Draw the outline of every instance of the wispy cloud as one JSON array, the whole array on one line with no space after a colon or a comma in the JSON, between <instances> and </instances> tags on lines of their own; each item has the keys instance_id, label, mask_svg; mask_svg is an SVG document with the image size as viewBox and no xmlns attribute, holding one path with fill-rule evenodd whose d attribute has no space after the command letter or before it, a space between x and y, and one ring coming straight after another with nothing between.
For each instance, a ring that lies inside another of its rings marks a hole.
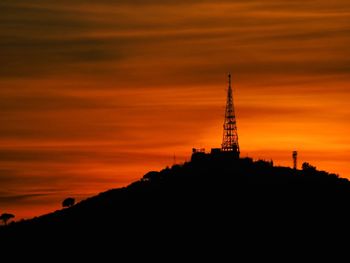
<instances>
[{"instance_id":1,"label":"wispy cloud","mask_svg":"<svg viewBox=\"0 0 350 263\"><path fill-rule=\"evenodd\" d=\"M332 5L324 0L309 2L295 1L288 3L281 1L234 1L222 1L214 4L201 1L101 1L77 1L66 3L61 2L33 1L29 4L22 1L4 1L0 18L2 27L1 52L2 61L7 67L1 67L0 75L4 77L85 74L112 74L121 79L132 81L133 74L124 74L129 71L136 72L145 72L150 81L165 83L168 76L176 76L173 81L179 81L202 77L202 81L210 81L210 77L203 73L217 74L232 68L237 74L272 74L276 73L317 75L328 74L347 74L349 70L349 51L347 47L350 41L348 20L350 13L350 6L344 1L335 1ZM142 73L139 77L146 78Z\"/></svg>"},{"instance_id":2,"label":"wispy cloud","mask_svg":"<svg viewBox=\"0 0 350 263\"><path fill-rule=\"evenodd\" d=\"M19 201L31 199L41 197L47 196L47 194L25 194L21 195L17 195L5 196L0 196L0 203L6 202L4 203L11 202L17 202Z\"/></svg>"}]
</instances>

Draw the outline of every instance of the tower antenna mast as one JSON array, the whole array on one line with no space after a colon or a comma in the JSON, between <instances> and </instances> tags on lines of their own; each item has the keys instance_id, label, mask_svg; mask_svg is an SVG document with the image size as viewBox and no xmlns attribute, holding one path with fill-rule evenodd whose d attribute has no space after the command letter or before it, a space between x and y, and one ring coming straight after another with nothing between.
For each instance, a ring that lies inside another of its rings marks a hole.
<instances>
[{"instance_id":1,"label":"tower antenna mast","mask_svg":"<svg viewBox=\"0 0 350 263\"><path fill-rule=\"evenodd\" d=\"M233 95L231 83L231 74L228 74L228 85L227 100L226 105L225 116L223 128L223 135L222 146L221 150L225 152L231 152L235 154L238 158L240 153L238 141L238 135L237 131L236 118L234 108L233 99Z\"/></svg>"}]
</instances>

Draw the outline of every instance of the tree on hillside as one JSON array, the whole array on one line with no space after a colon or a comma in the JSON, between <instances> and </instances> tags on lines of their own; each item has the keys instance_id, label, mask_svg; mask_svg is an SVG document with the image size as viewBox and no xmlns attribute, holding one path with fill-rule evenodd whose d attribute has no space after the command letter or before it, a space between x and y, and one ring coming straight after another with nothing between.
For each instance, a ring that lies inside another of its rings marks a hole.
<instances>
[{"instance_id":1,"label":"tree on hillside","mask_svg":"<svg viewBox=\"0 0 350 263\"><path fill-rule=\"evenodd\" d=\"M316 167L311 165L310 163L306 162L305 161L302 165L302 170L307 171L316 171Z\"/></svg>"},{"instance_id":2,"label":"tree on hillside","mask_svg":"<svg viewBox=\"0 0 350 263\"><path fill-rule=\"evenodd\" d=\"M63 199L62 206L63 208L68 207L70 207L74 205L75 203L75 199L70 197L68 199L67 197L64 201Z\"/></svg>"},{"instance_id":3,"label":"tree on hillside","mask_svg":"<svg viewBox=\"0 0 350 263\"><path fill-rule=\"evenodd\" d=\"M8 213L4 213L0 216L0 220L1 220L3 221L6 226L7 224L7 222L11 219L15 217L15 215Z\"/></svg>"}]
</instances>

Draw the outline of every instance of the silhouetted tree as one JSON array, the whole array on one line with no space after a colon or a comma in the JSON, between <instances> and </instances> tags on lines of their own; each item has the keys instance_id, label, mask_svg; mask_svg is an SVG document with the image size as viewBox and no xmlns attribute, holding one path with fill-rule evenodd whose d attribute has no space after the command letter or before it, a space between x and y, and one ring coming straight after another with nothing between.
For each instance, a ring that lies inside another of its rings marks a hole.
<instances>
[{"instance_id":1,"label":"silhouetted tree","mask_svg":"<svg viewBox=\"0 0 350 263\"><path fill-rule=\"evenodd\" d=\"M4 213L0 216L0 220L1 220L3 221L6 226L8 221L9 220L15 217L15 215L8 213Z\"/></svg>"},{"instance_id":2,"label":"silhouetted tree","mask_svg":"<svg viewBox=\"0 0 350 263\"><path fill-rule=\"evenodd\" d=\"M70 207L74 205L75 203L75 199L70 197L68 199L67 197L64 201L63 199L62 206L63 207Z\"/></svg>"},{"instance_id":3,"label":"silhouetted tree","mask_svg":"<svg viewBox=\"0 0 350 263\"><path fill-rule=\"evenodd\" d=\"M305 161L302 165L302 170L307 171L316 171L316 167L311 165L310 163L306 162Z\"/></svg>"}]
</instances>

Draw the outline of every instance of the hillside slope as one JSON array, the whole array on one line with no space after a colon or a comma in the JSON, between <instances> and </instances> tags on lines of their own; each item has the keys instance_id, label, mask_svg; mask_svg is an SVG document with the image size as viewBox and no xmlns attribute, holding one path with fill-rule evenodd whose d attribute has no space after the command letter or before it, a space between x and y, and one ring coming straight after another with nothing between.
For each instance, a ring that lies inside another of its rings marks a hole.
<instances>
[{"instance_id":1,"label":"hillside slope","mask_svg":"<svg viewBox=\"0 0 350 263\"><path fill-rule=\"evenodd\" d=\"M158 172L149 172L142 179L123 188L110 190L83 201L70 208L62 210L30 220L13 224L0 230L0 236L25 241L29 239L51 240L62 238L76 242L94 242L110 238L123 240L123 244L142 244L155 235L160 240L168 241L174 238L186 237L186 240L201 240L209 235L237 235L243 231L245 236L250 232L264 231L266 230L290 234L299 226L314 228L317 224L330 215L337 220L347 217L347 208L350 198L350 182L335 175L309 168L302 170L295 170L284 167L275 167L269 162L259 161L255 162L248 158L236 160L213 160L208 158L195 160L183 165L176 165Z\"/></svg>"}]
</instances>

